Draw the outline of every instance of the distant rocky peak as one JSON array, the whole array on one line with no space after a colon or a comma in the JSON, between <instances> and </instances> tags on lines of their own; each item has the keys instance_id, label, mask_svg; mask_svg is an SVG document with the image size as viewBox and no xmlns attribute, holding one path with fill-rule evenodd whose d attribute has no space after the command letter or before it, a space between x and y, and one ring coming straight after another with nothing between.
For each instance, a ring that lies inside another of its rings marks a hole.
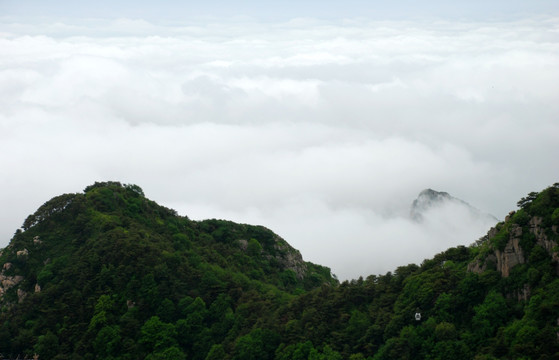
<instances>
[{"instance_id":1,"label":"distant rocky peak","mask_svg":"<svg viewBox=\"0 0 559 360\"><path fill-rule=\"evenodd\" d=\"M450 193L437 191L429 188L421 191L416 199L412 203L410 210L410 217L416 221L421 222L428 211L435 208L446 206L451 204L468 210L473 217L486 219L492 221L498 221L498 219L492 215L481 211L462 200L454 197L449 194Z\"/></svg>"},{"instance_id":2,"label":"distant rocky peak","mask_svg":"<svg viewBox=\"0 0 559 360\"><path fill-rule=\"evenodd\" d=\"M414 205L419 206L425 206L429 207L442 202L446 200L450 200L455 199L446 192L440 192L429 188L421 191L418 196L418 198L414 201Z\"/></svg>"},{"instance_id":3,"label":"distant rocky peak","mask_svg":"<svg viewBox=\"0 0 559 360\"><path fill-rule=\"evenodd\" d=\"M425 212L434 207L438 207L449 201L458 200L449 195L447 192L440 192L429 188L421 191L418 196L413 202L410 209L410 217L415 220L419 221L423 220L423 216Z\"/></svg>"}]
</instances>

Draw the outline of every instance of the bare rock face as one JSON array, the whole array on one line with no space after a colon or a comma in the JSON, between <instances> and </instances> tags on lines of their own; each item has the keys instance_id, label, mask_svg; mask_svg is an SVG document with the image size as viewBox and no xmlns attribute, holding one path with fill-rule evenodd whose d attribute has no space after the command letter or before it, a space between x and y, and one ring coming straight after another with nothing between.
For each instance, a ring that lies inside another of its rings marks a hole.
<instances>
[{"instance_id":1,"label":"bare rock face","mask_svg":"<svg viewBox=\"0 0 559 360\"><path fill-rule=\"evenodd\" d=\"M270 259L273 258L278 262L282 269L294 271L298 279L302 279L308 271L307 266L299 251L293 248L280 237L276 237L274 246L274 255L265 252L264 249L262 252L266 258ZM245 252L248 251L248 241L244 239L238 239L238 244L241 250Z\"/></svg>"},{"instance_id":2,"label":"bare rock face","mask_svg":"<svg viewBox=\"0 0 559 360\"><path fill-rule=\"evenodd\" d=\"M541 217L535 216L529 220L530 231L535 237L538 245L544 248L552 257L553 261L559 262L559 254L554 249L557 245L555 241L549 239L544 228L541 227L543 220ZM553 226L551 231L557 234L557 227Z\"/></svg>"},{"instance_id":3,"label":"bare rock face","mask_svg":"<svg viewBox=\"0 0 559 360\"><path fill-rule=\"evenodd\" d=\"M468 270L477 273L481 273L487 269L489 264L494 263L496 264L496 268L504 278L510 276L510 270L516 265L526 263L526 258L523 249L519 246L523 228L516 224L513 224L509 232L509 238L503 250L496 249L483 260L477 259L468 264ZM492 228L485 237L480 240L487 240L493 238L497 233L496 229Z\"/></svg>"},{"instance_id":4,"label":"bare rock face","mask_svg":"<svg viewBox=\"0 0 559 360\"><path fill-rule=\"evenodd\" d=\"M496 267L503 277L508 277L512 268L519 264L523 264L527 262L527 255L520 245L520 241L525 230L517 224L511 224L509 231L509 238L503 250L494 249L492 253L486 256L483 260L477 259L468 264L468 271L479 273L485 271L491 262L496 262ZM536 216L532 216L528 223L528 231L534 235L537 244L546 250L557 264L556 272L559 276L559 255L556 249L558 244L553 240L549 238L545 228L542 227L543 218ZM496 236L498 231L493 227L484 238L479 241L486 241ZM518 296L523 299L530 295L529 287ZM557 235L557 227L553 226L551 231ZM512 212L508 218L514 214Z\"/></svg>"},{"instance_id":5,"label":"bare rock face","mask_svg":"<svg viewBox=\"0 0 559 360\"><path fill-rule=\"evenodd\" d=\"M489 266L489 264L494 264L498 261L497 260L496 256L493 254L489 254L485 259L483 262L478 259L475 260L468 264L467 270L475 273L479 274L485 271Z\"/></svg>"},{"instance_id":6,"label":"bare rock face","mask_svg":"<svg viewBox=\"0 0 559 360\"><path fill-rule=\"evenodd\" d=\"M510 271L514 266L518 264L522 264L526 262L524 252L519 244L522 233L522 228L518 226L513 232L511 230L510 238L505 247L503 251L495 250L495 255L497 262L497 270L500 271L503 277L507 277L510 275Z\"/></svg>"},{"instance_id":7,"label":"bare rock face","mask_svg":"<svg viewBox=\"0 0 559 360\"><path fill-rule=\"evenodd\" d=\"M488 255L485 259L481 259L477 258L473 261L468 264L467 269L469 271L479 274L483 272L488 268L489 264L496 264L497 259L494 253ZM476 243L480 244L488 241L492 238L497 235L498 231L496 227L492 227L485 236L481 237Z\"/></svg>"},{"instance_id":8,"label":"bare rock face","mask_svg":"<svg viewBox=\"0 0 559 360\"><path fill-rule=\"evenodd\" d=\"M281 243L280 241L276 241L276 244L273 246L279 251L281 255L276 257L279 263L286 269L294 271L298 279L302 279L305 275L307 271L307 266L304 261L299 251L292 248L289 245Z\"/></svg>"},{"instance_id":9,"label":"bare rock face","mask_svg":"<svg viewBox=\"0 0 559 360\"><path fill-rule=\"evenodd\" d=\"M539 216L535 216L530 219L529 223L530 229L529 228L530 233L534 234L536 239L536 243L546 250L551 256L554 263L556 263L556 274L559 275L559 255L557 249L557 243L553 240L549 238L545 230L542 226L543 219ZM553 225L551 231L555 234L557 234L557 226Z\"/></svg>"}]
</instances>

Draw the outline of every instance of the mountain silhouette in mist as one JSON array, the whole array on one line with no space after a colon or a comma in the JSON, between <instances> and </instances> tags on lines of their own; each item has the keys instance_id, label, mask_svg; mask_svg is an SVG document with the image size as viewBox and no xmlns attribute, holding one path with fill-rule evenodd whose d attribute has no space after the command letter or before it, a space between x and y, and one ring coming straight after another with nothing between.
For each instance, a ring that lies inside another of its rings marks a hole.
<instances>
[{"instance_id":1,"label":"mountain silhouette in mist","mask_svg":"<svg viewBox=\"0 0 559 360\"><path fill-rule=\"evenodd\" d=\"M491 224L497 223L499 220L494 216L488 213L482 211L476 208L465 201L450 195L449 193L437 191L429 188L421 191L416 199L412 203L410 210L410 217L417 222L423 222L427 216L428 217L431 211L447 207L455 210L462 211L466 210L473 220L477 220Z\"/></svg>"}]
</instances>

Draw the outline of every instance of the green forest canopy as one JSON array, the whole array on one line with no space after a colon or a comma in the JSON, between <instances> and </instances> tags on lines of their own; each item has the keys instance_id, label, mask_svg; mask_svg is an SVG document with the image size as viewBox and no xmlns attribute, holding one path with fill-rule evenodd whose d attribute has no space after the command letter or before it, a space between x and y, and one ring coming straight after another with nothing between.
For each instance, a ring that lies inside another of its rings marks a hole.
<instances>
[{"instance_id":1,"label":"green forest canopy","mask_svg":"<svg viewBox=\"0 0 559 360\"><path fill-rule=\"evenodd\" d=\"M558 357L559 281L557 276L559 212L559 183L520 200L519 209L473 245L451 248L418 265L408 264L388 273L339 283L326 267L303 261L298 251L267 228L217 220L193 221L146 198L140 186L106 182L88 186L83 193L67 194L53 198L28 217L0 256L2 283L0 303L0 354L12 357L37 354L42 359L388 359L554 359ZM505 268L503 261L509 248L515 248L517 265Z\"/></svg>"}]
</instances>

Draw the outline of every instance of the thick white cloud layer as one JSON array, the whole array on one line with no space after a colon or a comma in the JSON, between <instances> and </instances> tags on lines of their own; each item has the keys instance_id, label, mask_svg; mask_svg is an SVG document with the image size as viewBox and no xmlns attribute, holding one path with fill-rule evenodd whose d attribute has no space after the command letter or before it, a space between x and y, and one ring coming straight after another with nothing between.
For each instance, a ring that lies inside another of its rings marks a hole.
<instances>
[{"instance_id":1,"label":"thick white cloud layer","mask_svg":"<svg viewBox=\"0 0 559 360\"><path fill-rule=\"evenodd\" d=\"M141 185L149 197L194 219L219 218L268 226L301 251L305 259L331 267L341 279L388 271L411 262L419 262L451 246L472 243L491 226L468 218L460 209L447 209L422 225L408 221L409 206L420 190L429 187L450 193L502 218L528 191L539 190L558 181L559 125L559 17L487 23L324 21L308 19L271 23L233 21L162 26L142 20L86 21L75 23L24 24L5 20L0 23L0 238L0 247L5 246L28 214L54 195L79 191L95 181L112 180Z\"/></svg>"}]
</instances>

